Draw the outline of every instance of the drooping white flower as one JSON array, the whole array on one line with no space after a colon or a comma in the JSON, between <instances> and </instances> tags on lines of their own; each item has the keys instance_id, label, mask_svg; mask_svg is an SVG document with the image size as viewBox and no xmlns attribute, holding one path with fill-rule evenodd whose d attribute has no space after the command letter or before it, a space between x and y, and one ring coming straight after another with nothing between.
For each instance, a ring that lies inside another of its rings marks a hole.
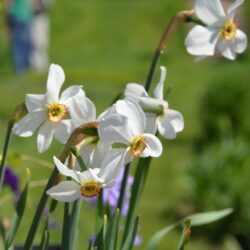
<instances>
[{"instance_id":1,"label":"drooping white flower","mask_svg":"<svg viewBox=\"0 0 250 250\"><path fill-rule=\"evenodd\" d=\"M118 149L111 149L103 160L102 165L98 168L89 168L85 171L81 172L79 171L71 170L58 159L54 156L54 161L59 173L65 176L70 177L74 180L70 181L62 181L57 185L47 190L47 194L53 198L59 201L66 202L71 202L81 197L86 198L97 196L102 188L110 188L115 184L116 180L119 175L123 165L124 150Z\"/></svg>"},{"instance_id":2,"label":"drooping white flower","mask_svg":"<svg viewBox=\"0 0 250 250\"><path fill-rule=\"evenodd\" d=\"M47 90L46 94L27 94L25 100L25 104L28 111L27 115L14 125L13 132L18 135L24 137L28 137L33 135L34 131L38 128L38 135L37 139L38 151L41 153L48 149L52 141L53 136L63 143L65 143L73 129L81 122L86 122L95 117L95 108L92 102L86 97L84 92L80 86L72 86L63 91L60 98L59 94L61 87L65 79L64 70L58 65L53 64L50 66L47 83Z\"/></svg>"},{"instance_id":3,"label":"drooping white flower","mask_svg":"<svg viewBox=\"0 0 250 250\"><path fill-rule=\"evenodd\" d=\"M244 0L236 0L228 7L226 11L224 10L220 0L196 0L195 7L195 12L197 16L206 26L198 25L193 28L189 33L185 41L185 44L189 53L193 55L197 56L197 59L201 59L205 57L214 55L216 49L226 58L232 60L236 58L237 53L243 53L247 46L247 38L244 32L238 29L236 24L234 20L235 13L238 7L244 3Z\"/></svg>"},{"instance_id":4,"label":"drooping white flower","mask_svg":"<svg viewBox=\"0 0 250 250\"><path fill-rule=\"evenodd\" d=\"M136 103L128 100L121 100L116 102L113 107L113 111L108 115L102 118L100 121L98 129L101 141L108 143L113 145L118 144L124 148L124 164L132 161L133 157L146 157L150 156L155 157L159 157L162 152L162 145L157 137L149 133L145 133L146 123L146 118L144 113L140 106Z\"/></svg>"},{"instance_id":5,"label":"drooping white flower","mask_svg":"<svg viewBox=\"0 0 250 250\"><path fill-rule=\"evenodd\" d=\"M161 135L168 139L176 139L176 133L183 131L184 125L184 120L182 114L179 112L169 108L168 102L163 99L163 93L164 83L167 71L165 67L161 66L161 75L159 83L156 86L154 90L154 98L150 97L143 86L135 83L129 83L126 87L125 92L125 96L127 99L131 99L139 103L141 107L145 110L147 119L147 126L146 131L154 134L158 128Z\"/></svg>"}]
</instances>

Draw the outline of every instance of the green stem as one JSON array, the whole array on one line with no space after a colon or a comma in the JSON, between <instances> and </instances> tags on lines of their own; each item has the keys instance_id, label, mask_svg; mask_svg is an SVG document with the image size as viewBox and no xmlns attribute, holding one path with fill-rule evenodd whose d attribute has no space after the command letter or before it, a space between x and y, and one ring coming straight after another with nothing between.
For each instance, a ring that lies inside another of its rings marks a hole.
<instances>
[{"instance_id":1,"label":"green stem","mask_svg":"<svg viewBox=\"0 0 250 250\"><path fill-rule=\"evenodd\" d=\"M129 208L126 220L124 233L123 238L123 245L125 241L127 236L127 235L131 228L135 210L138 203L140 197L143 191L143 190L146 180L147 175L151 160L151 156L146 158L140 158L140 159L137 166L134 181L134 183L132 187Z\"/></svg>"},{"instance_id":2,"label":"green stem","mask_svg":"<svg viewBox=\"0 0 250 250\"><path fill-rule=\"evenodd\" d=\"M5 139L4 147L3 152L1 164L0 169L0 192L1 194L3 184L3 180L6 166L5 165L7 154L11 138L12 130L14 123L15 122L11 121L8 124L7 131Z\"/></svg>"},{"instance_id":3,"label":"green stem","mask_svg":"<svg viewBox=\"0 0 250 250\"><path fill-rule=\"evenodd\" d=\"M127 182L127 181L129 174L130 167L130 163L129 163L127 164L126 165L124 171L124 173L121 187L120 191L119 198L117 206L118 210L119 208L121 212L122 208L125 193Z\"/></svg>"},{"instance_id":4,"label":"green stem","mask_svg":"<svg viewBox=\"0 0 250 250\"><path fill-rule=\"evenodd\" d=\"M71 229L70 220L70 207L69 209L70 204L67 202L65 202L64 207L64 214L63 225L63 229L61 243L61 249L63 250L67 250L71 249L70 240L71 232L70 234Z\"/></svg>"},{"instance_id":5,"label":"green stem","mask_svg":"<svg viewBox=\"0 0 250 250\"><path fill-rule=\"evenodd\" d=\"M149 92L150 87L154 76L155 74L156 69L159 61L160 61L160 58L163 52L158 50L158 48L155 52L154 57L153 55L153 60L152 60L150 69L148 75L145 86L146 91Z\"/></svg>"},{"instance_id":6,"label":"green stem","mask_svg":"<svg viewBox=\"0 0 250 250\"><path fill-rule=\"evenodd\" d=\"M179 12L174 16L172 18L166 28L161 38L158 46L153 56L150 68L145 85L146 92L149 92L155 72L161 56L163 53L168 41L179 26L184 22L188 20L188 18L194 14L194 10L185 10ZM149 158L141 158L138 163L132 188L131 195L130 203L127 217L125 227L123 238L123 244L130 229L134 215L134 214L138 201L143 191L144 186L149 168L150 163L152 158L148 157Z\"/></svg>"},{"instance_id":7,"label":"green stem","mask_svg":"<svg viewBox=\"0 0 250 250\"><path fill-rule=\"evenodd\" d=\"M70 222L71 222L70 227L70 249L76 249L76 234L77 222L79 218L82 204L83 198L82 200L81 198L74 202L71 215Z\"/></svg>"},{"instance_id":8,"label":"green stem","mask_svg":"<svg viewBox=\"0 0 250 250\"><path fill-rule=\"evenodd\" d=\"M145 86L146 91L148 92L150 88L156 69L161 56L163 53L168 41L179 26L184 22L189 21L191 20L190 16L193 16L194 12L193 10L186 10L178 12L175 16L173 16L169 23L165 29L158 46L153 57L148 75Z\"/></svg>"},{"instance_id":9,"label":"green stem","mask_svg":"<svg viewBox=\"0 0 250 250\"><path fill-rule=\"evenodd\" d=\"M37 229L38 225L45 207L47 200L48 196L47 196L46 192L49 188L53 186L58 175L58 171L56 167L55 167L51 175L43 192L42 196L40 200L37 208L28 233L23 249L26 250L32 249L31 248Z\"/></svg>"},{"instance_id":10,"label":"green stem","mask_svg":"<svg viewBox=\"0 0 250 250\"><path fill-rule=\"evenodd\" d=\"M10 119L9 119L5 141L3 152L2 159L0 167L0 194L2 190L3 181L5 170L5 163L9 146L12 132L12 129L16 121L18 121L26 111L26 108L24 102L16 107Z\"/></svg>"}]
</instances>

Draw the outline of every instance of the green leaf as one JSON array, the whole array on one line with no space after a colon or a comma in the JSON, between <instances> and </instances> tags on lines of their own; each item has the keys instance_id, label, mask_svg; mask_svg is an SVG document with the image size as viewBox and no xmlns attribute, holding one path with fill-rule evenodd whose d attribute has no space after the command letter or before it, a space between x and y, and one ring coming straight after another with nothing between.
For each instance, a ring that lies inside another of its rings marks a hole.
<instances>
[{"instance_id":1,"label":"green leaf","mask_svg":"<svg viewBox=\"0 0 250 250\"><path fill-rule=\"evenodd\" d=\"M146 250L153 250L157 249L157 247L162 239L172 230L180 224L180 222L179 222L172 224L162 229L154 234L151 238L145 249Z\"/></svg>"},{"instance_id":2,"label":"green leaf","mask_svg":"<svg viewBox=\"0 0 250 250\"><path fill-rule=\"evenodd\" d=\"M49 239L49 234L48 230L45 230L44 232L40 246L40 248L38 249L44 250L48 249Z\"/></svg>"},{"instance_id":3,"label":"green leaf","mask_svg":"<svg viewBox=\"0 0 250 250\"><path fill-rule=\"evenodd\" d=\"M96 249L105 249L105 239L107 231L107 215L105 214L103 218L103 227L102 225L101 229L97 235L97 236L94 246L98 248Z\"/></svg>"},{"instance_id":4,"label":"green leaf","mask_svg":"<svg viewBox=\"0 0 250 250\"><path fill-rule=\"evenodd\" d=\"M122 250L129 250L133 248L134 242L136 235L138 227L139 221L139 216L137 216L135 220L133 228L132 227L128 234L122 247Z\"/></svg>"},{"instance_id":5,"label":"green leaf","mask_svg":"<svg viewBox=\"0 0 250 250\"><path fill-rule=\"evenodd\" d=\"M191 226L198 226L207 224L213 222L222 218L232 213L233 209L230 208L222 210L207 212L191 215L175 223L168 226L157 232L153 235L145 249L146 250L153 250L157 249L157 247L162 239L173 229L176 227L181 225L189 220L191 221Z\"/></svg>"},{"instance_id":6,"label":"green leaf","mask_svg":"<svg viewBox=\"0 0 250 250\"><path fill-rule=\"evenodd\" d=\"M21 222L26 205L27 198L28 194L29 186L29 176L30 174L28 169L27 168L27 173L28 179L26 184L23 190L17 203L16 210L12 220L12 223L10 229L7 234L6 238L5 245L7 249L11 246L17 231Z\"/></svg>"},{"instance_id":7,"label":"green leaf","mask_svg":"<svg viewBox=\"0 0 250 250\"><path fill-rule=\"evenodd\" d=\"M187 218L191 220L191 226L197 226L204 225L210 223L211 223L227 216L233 212L233 210L232 208L228 208L226 209L217 211L213 211L209 212L199 213L192 215L188 217Z\"/></svg>"},{"instance_id":8,"label":"green leaf","mask_svg":"<svg viewBox=\"0 0 250 250\"><path fill-rule=\"evenodd\" d=\"M115 250L117 249L117 245L118 231L119 225L120 211L118 208L115 213L112 216L108 225L107 230L106 236L105 239L105 246L107 250Z\"/></svg>"}]
</instances>

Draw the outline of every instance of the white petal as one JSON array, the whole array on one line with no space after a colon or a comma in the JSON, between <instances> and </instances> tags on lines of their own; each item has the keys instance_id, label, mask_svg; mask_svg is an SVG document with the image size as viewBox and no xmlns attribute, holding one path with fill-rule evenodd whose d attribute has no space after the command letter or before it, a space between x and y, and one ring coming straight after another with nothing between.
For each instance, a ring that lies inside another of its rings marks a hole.
<instances>
[{"instance_id":1,"label":"white petal","mask_svg":"<svg viewBox=\"0 0 250 250\"><path fill-rule=\"evenodd\" d=\"M247 47L247 37L245 33L238 29L237 28L235 39L233 41L234 50L238 53L243 53Z\"/></svg>"},{"instance_id":2,"label":"white petal","mask_svg":"<svg viewBox=\"0 0 250 250\"><path fill-rule=\"evenodd\" d=\"M138 101L140 97L147 97L148 95L148 94L143 86L136 83L128 83L126 86L124 93L124 94L126 98L130 98L136 101Z\"/></svg>"},{"instance_id":3,"label":"white petal","mask_svg":"<svg viewBox=\"0 0 250 250\"><path fill-rule=\"evenodd\" d=\"M163 100L163 94L164 82L166 77L167 71L165 67L163 66L160 67L161 71L161 75L159 83L157 84L155 89L154 90L154 94L155 98L162 100Z\"/></svg>"},{"instance_id":4,"label":"white petal","mask_svg":"<svg viewBox=\"0 0 250 250\"><path fill-rule=\"evenodd\" d=\"M210 25L208 26L213 25L219 27L216 25L219 25L225 21L226 15L225 17L225 12L222 5L220 0L196 0L195 8L195 12L198 18L202 20L205 24Z\"/></svg>"},{"instance_id":5,"label":"white petal","mask_svg":"<svg viewBox=\"0 0 250 250\"><path fill-rule=\"evenodd\" d=\"M44 109L46 104L46 100L45 95L33 94L26 94L25 101L26 109L27 107L28 112L31 112Z\"/></svg>"},{"instance_id":6,"label":"white petal","mask_svg":"<svg viewBox=\"0 0 250 250\"><path fill-rule=\"evenodd\" d=\"M162 153L163 150L162 145L159 139L155 136L154 135L145 133L146 134L142 134L142 135L145 140L145 142L147 146L144 150L140 157L149 157L147 156L155 157L159 157Z\"/></svg>"},{"instance_id":7,"label":"white petal","mask_svg":"<svg viewBox=\"0 0 250 250\"><path fill-rule=\"evenodd\" d=\"M91 122L96 120L96 109L94 103L89 99L87 97L79 98L79 95L76 96L78 97L73 98L69 104L68 108L74 125L76 127L84 123Z\"/></svg>"},{"instance_id":8,"label":"white petal","mask_svg":"<svg viewBox=\"0 0 250 250\"><path fill-rule=\"evenodd\" d=\"M210 56L214 54L215 46L217 42L220 35L220 33L218 30L211 28L204 27L200 25L197 25L190 31L186 38L185 43L187 50L190 54L198 56Z\"/></svg>"},{"instance_id":9,"label":"white petal","mask_svg":"<svg viewBox=\"0 0 250 250\"><path fill-rule=\"evenodd\" d=\"M115 106L113 105L110 107L109 107L99 115L96 119L98 121L99 121L104 118L108 116L108 115L115 114L116 113Z\"/></svg>"},{"instance_id":10,"label":"white petal","mask_svg":"<svg viewBox=\"0 0 250 250\"><path fill-rule=\"evenodd\" d=\"M70 169L61 162L58 158L54 156L53 159L56 166L58 170L62 175L73 178L76 181L80 184L82 183L82 179L81 174L83 174L79 171L77 171Z\"/></svg>"},{"instance_id":11,"label":"white petal","mask_svg":"<svg viewBox=\"0 0 250 250\"><path fill-rule=\"evenodd\" d=\"M235 13L238 7L241 6L244 2L244 0L235 0L234 3L233 3L229 6L227 10L227 14L229 18L229 19L233 19L235 15Z\"/></svg>"},{"instance_id":12,"label":"white petal","mask_svg":"<svg viewBox=\"0 0 250 250\"><path fill-rule=\"evenodd\" d=\"M100 137L101 140L105 143L114 143L114 142L118 143L122 143L128 145L133 140L133 136L128 125L128 118L124 116L117 114L112 114L102 119L99 123L98 130Z\"/></svg>"},{"instance_id":13,"label":"white petal","mask_svg":"<svg viewBox=\"0 0 250 250\"><path fill-rule=\"evenodd\" d=\"M85 95L84 91L83 91L81 86L71 86L69 87L63 91L60 98L60 102L66 104L68 100L74 97L78 94L82 95L81 96L81 97L85 97Z\"/></svg>"},{"instance_id":14,"label":"white petal","mask_svg":"<svg viewBox=\"0 0 250 250\"><path fill-rule=\"evenodd\" d=\"M45 120L46 119L44 111L35 111L37 112L32 112L23 117L19 122L15 123L14 127L13 128L13 133L23 137L27 137L32 136L34 132Z\"/></svg>"},{"instance_id":15,"label":"white petal","mask_svg":"<svg viewBox=\"0 0 250 250\"><path fill-rule=\"evenodd\" d=\"M166 119L170 122L174 129L176 133L179 132L181 132L184 128L184 120L182 114L180 112L170 109L168 109L166 113Z\"/></svg>"},{"instance_id":16,"label":"white petal","mask_svg":"<svg viewBox=\"0 0 250 250\"><path fill-rule=\"evenodd\" d=\"M140 134L144 132L146 125L146 119L145 114L142 109L137 103L127 100L116 101L115 107L117 111L117 113L124 116L128 118L128 121L130 129L133 133L132 135L135 136Z\"/></svg>"},{"instance_id":17,"label":"white petal","mask_svg":"<svg viewBox=\"0 0 250 250\"><path fill-rule=\"evenodd\" d=\"M130 146L126 151L124 157L124 165L125 165L133 161L134 157L130 150Z\"/></svg>"},{"instance_id":18,"label":"white petal","mask_svg":"<svg viewBox=\"0 0 250 250\"><path fill-rule=\"evenodd\" d=\"M112 187L115 183L119 175L121 170L124 165L124 155L126 151L126 149L112 149L108 151L106 156L103 161L99 175L100 177L101 178L105 180L105 187Z\"/></svg>"},{"instance_id":19,"label":"white petal","mask_svg":"<svg viewBox=\"0 0 250 250\"><path fill-rule=\"evenodd\" d=\"M62 121L56 124L56 126L54 126L54 134L55 138L61 142L61 143L65 144L67 141L69 137L73 131L74 128L71 120L62 120Z\"/></svg>"},{"instance_id":20,"label":"white petal","mask_svg":"<svg viewBox=\"0 0 250 250\"><path fill-rule=\"evenodd\" d=\"M91 162L91 167L94 168L100 168L103 163L103 160L106 156L110 150L112 145L104 143L101 141L99 141L96 146L93 152Z\"/></svg>"},{"instance_id":21,"label":"white petal","mask_svg":"<svg viewBox=\"0 0 250 250\"><path fill-rule=\"evenodd\" d=\"M71 181L63 181L65 182L61 182L57 185L49 189L46 193L56 200L58 201L65 202L72 202L81 197L80 188L81 187L77 184Z\"/></svg>"},{"instance_id":22,"label":"white petal","mask_svg":"<svg viewBox=\"0 0 250 250\"><path fill-rule=\"evenodd\" d=\"M89 169L83 172L81 172L81 177L82 183L90 181L94 181L98 183L103 184L104 180L101 178L99 178L100 168L93 168L95 169L90 168Z\"/></svg>"},{"instance_id":23,"label":"white petal","mask_svg":"<svg viewBox=\"0 0 250 250\"><path fill-rule=\"evenodd\" d=\"M79 153L83 160L86 165L87 166L92 167L91 164L91 162L93 158L93 154L96 148L96 144L90 144L82 146ZM75 165L75 169L78 170L80 170L81 169L77 161L76 161Z\"/></svg>"},{"instance_id":24,"label":"white petal","mask_svg":"<svg viewBox=\"0 0 250 250\"><path fill-rule=\"evenodd\" d=\"M184 121L183 117L181 113L177 111L169 109L163 116L159 117L158 122L158 128L161 135L168 139L175 139L176 137L176 133L182 131L184 127Z\"/></svg>"},{"instance_id":25,"label":"white petal","mask_svg":"<svg viewBox=\"0 0 250 250\"><path fill-rule=\"evenodd\" d=\"M218 45L218 49L223 56L228 59L233 60L236 58L236 53L233 47L233 45L232 41L225 40L221 40L223 41L220 41Z\"/></svg>"},{"instance_id":26,"label":"white petal","mask_svg":"<svg viewBox=\"0 0 250 250\"><path fill-rule=\"evenodd\" d=\"M147 110L151 110L151 109L156 111L160 111L159 108L161 109L163 107L168 107L168 103L166 101L152 98L148 97L149 98L142 98L144 97L140 98L140 104L143 109Z\"/></svg>"},{"instance_id":27,"label":"white petal","mask_svg":"<svg viewBox=\"0 0 250 250\"><path fill-rule=\"evenodd\" d=\"M146 113L146 127L145 131L146 133L155 134L157 130L157 115L153 113Z\"/></svg>"},{"instance_id":28,"label":"white petal","mask_svg":"<svg viewBox=\"0 0 250 250\"><path fill-rule=\"evenodd\" d=\"M45 152L49 147L52 141L53 137L53 132L54 132L53 128L53 124L51 122L47 121L39 128L37 140L38 152L41 153Z\"/></svg>"},{"instance_id":29,"label":"white petal","mask_svg":"<svg viewBox=\"0 0 250 250\"><path fill-rule=\"evenodd\" d=\"M65 75L63 70L60 66L55 64L51 64L49 71L47 83L47 92L51 101L58 101L60 89L65 79Z\"/></svg>"}]
</instances>

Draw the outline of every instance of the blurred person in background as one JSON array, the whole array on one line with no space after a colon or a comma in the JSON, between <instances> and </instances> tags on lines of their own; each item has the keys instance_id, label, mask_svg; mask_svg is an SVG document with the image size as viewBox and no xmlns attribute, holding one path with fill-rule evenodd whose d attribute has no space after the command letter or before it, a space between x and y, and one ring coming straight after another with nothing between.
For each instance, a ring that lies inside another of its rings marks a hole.
<instances>
[{"instance_id":1,"label":"blurred person in background","mask_svg":"<svg viewBox=\"0 0 250 250\"><path fill-rule=\"evenodd\" d=\"M31 28L31 35L32 43L33 47L30 59L31 65L32 68L37 71L40 72L47 70L49 62L48 54L49 36L49 25L48 8L51 4L53 0L33 0L32 2L32 6L34 14L32 23Z\"/></svg>"},{"instance_id":2,"label":"blurred person in background","mask_svg":"<svg viewBox=\"0 0 250 250\"><path fill-rule=\"evenodd\" d=\"M7 23L10 33L11 38L12 50L13 61L16 73L22 72L26 70L30 67L30 57L32 49L31 35L30 30L32 20L33 12L30 4L30 0L3 0Z\"/></svg>"}]
</instances>

